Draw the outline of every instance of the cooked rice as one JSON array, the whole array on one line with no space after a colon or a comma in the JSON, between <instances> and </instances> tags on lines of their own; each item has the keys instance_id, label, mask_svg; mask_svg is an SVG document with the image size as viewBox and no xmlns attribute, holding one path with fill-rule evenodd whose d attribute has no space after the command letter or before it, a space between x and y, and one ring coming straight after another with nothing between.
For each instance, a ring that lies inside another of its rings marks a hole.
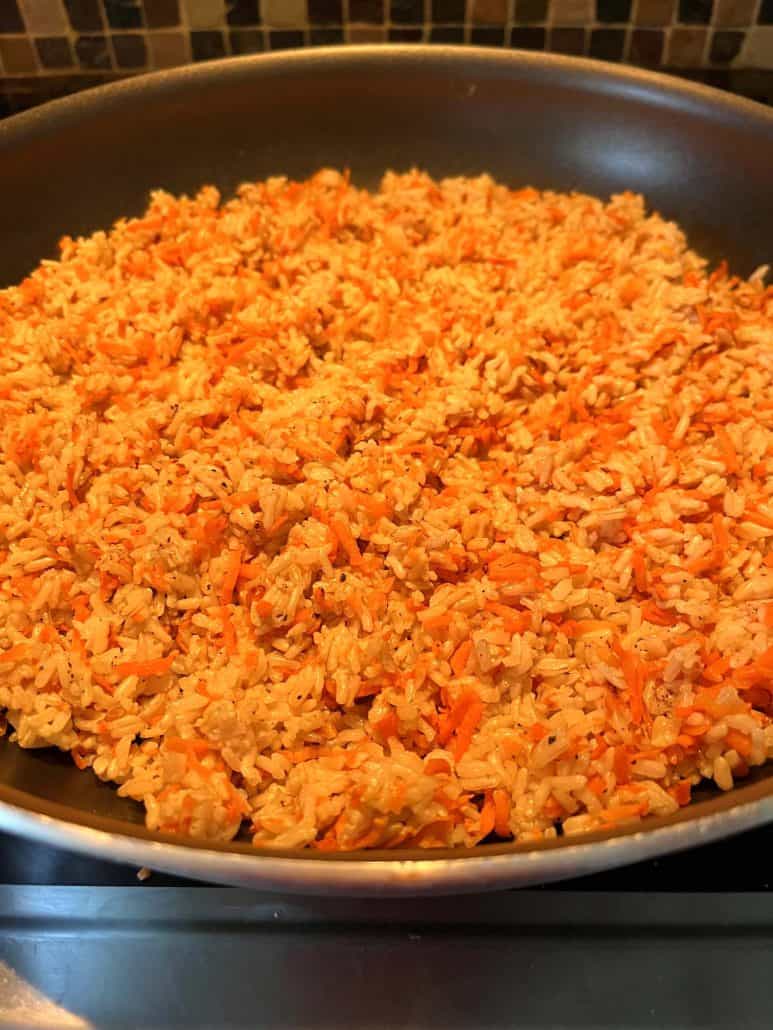
<instances>
[{"instance_id":1,"label":"cooked rice","mask_svg":"<svg viewBox=\"0 0 773 1030\"><path fill-rule=\"evenodd\" d=\"M19 286L0 292L0 548L0 700L18 745L58 747L145 806L149 828L224 841L247 829L256 845L334 849L475 844L493 834L523 842L675 812L704 777L725 789L773 754L773 288L764 286L764 269L746 282L706 267L675 224L645 213L643 198L626 193L605 203L587 196L510 190L485 177L434 182L424 174L387 175L377 194L353 188L347 177L325 169L303 185L281 178L243 186L228 204L209 186L192 199L156 193L146 214L84 239L62 239L60 261L45 261Z\"/></svg>"}]
</instances>

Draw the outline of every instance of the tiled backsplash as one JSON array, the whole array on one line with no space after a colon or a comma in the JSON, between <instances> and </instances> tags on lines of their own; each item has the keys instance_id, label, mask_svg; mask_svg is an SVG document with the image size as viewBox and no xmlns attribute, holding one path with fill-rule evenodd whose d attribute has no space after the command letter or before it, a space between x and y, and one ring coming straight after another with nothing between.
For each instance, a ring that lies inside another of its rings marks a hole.
<instances>
[{"instance_id":1,"label":"tiled backsplash","mask_svg":"<svg viewBox=\"0 0 773 1030\"><path fill-rule=\"evenodd\" d=\"M420 42L504 46L588 56L646 66L700 73L757 69L773 73L773 0L0 0L0 77L7 109L16 110L40 99L127 74L230 55L311 45L375 42Z\"/></svg>"}]
</instances>

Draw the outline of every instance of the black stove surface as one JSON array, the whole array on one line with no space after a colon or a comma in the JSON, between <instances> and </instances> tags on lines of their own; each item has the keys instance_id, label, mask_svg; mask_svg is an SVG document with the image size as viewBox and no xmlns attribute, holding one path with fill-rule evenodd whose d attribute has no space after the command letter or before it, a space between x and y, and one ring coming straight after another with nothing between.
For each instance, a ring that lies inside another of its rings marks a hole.
<instances>
[{"instance_id":1,"label":"black stove surface","mask_svg":"<svg viewBox=\"0 0 773 1030\"><path fill-rule=\"evenodd\" d=\"M678 855L540 889L421 899L350 899L283 896L195 883L155 873L141 882L136 871L0 835L0 1026L357 1028L472 1027L732 1028L773 1026L773 893L768 886L773 827Z\"/></svg>"}]
</instances>

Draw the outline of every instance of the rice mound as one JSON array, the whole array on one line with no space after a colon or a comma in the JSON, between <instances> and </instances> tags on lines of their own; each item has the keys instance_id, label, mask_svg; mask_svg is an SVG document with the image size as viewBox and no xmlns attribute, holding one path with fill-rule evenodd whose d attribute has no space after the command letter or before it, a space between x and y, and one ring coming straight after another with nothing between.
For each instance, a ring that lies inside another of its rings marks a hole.
<instances>
[{"instance_id":1,"label":"rice mound","mask_svg":"<svg viewBox=\"0 0 773 1030\"><path fill-rule=\"evenodd\" d=\"M339 172L324 169L304 184L280 178L243 186L227 204L208 186L193 199L156 192L146 214L80 240L62 239L60 261L44 261L23 283L0 293L0 701L14 740L24 748L56 746L145 807L148 828L223 841L247 831L257 846L323 848L472 846L493 834L526 842L675 812L703 777L725 789L773 755L773 288L764 286L765 269L743 282L688 250L683 233L629 192L610 199L505 188L487 177L434 181L423 173L387 174L377 193L357 189Z\"/></svg>"}]
</instances>

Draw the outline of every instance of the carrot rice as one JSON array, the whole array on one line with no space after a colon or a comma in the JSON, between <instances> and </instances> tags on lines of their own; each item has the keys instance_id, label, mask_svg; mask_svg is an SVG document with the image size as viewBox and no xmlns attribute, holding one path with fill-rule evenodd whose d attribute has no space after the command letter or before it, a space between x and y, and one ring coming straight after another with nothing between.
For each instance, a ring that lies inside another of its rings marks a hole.
<instances>
[{"instance_id":1,"label":"carrot rice","mask_svg":"<svg viewBox=\"0 0 773 1030\"><path fill-rule=\"evenodd\" d=\"M323 170L304 184L280 178L243 186L229 203L207 186L193 199L156 192L146 214L80 240L62 239L61 255L0 295L0 694L13 741L26 748L56 746L145 808L148 828L222 841L247 832L257 846L345 849L474 845L492 835L526 841L608 827L678 810L703 778L725 790L773 755L773 292L762 269L744 282L688 250L682 232L628 192L610 200L502 187L487 177L434 181L422 173L387 174L378 192L359 190L337 171Z\"/></svg>"}]
</instances>

